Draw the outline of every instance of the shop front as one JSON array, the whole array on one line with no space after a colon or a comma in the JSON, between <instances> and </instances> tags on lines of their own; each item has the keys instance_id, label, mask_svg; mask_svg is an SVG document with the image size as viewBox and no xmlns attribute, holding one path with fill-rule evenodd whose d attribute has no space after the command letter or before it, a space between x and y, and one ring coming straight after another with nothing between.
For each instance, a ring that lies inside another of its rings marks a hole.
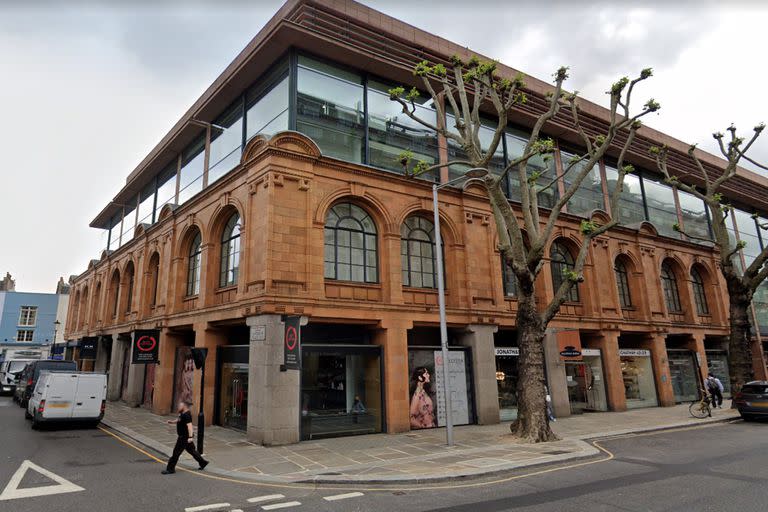
<instances>
[{"instance_id":1,"label":"shop front","mask_svg":"<svg viewBox=\"0 0 768 512\"><path fill-rule=\"evenodd\" d=\"M476 423L472 372L471 349L467 347L453 346L449 348L447 365L444 364L442 350L434 346L412 346L408 348L410 408L409 412L411 429L416 430L446 426L446 417L444 387L443 379L448 376L451 395L450 399L453 425L464 425Z\"/></svg>"},{"instance_id":2,"label":"shop front","mask_svg":"<svg viewBox=\"0 0 768 512\"><path fill-rule=\"evenodd\" d=\"M512 421L517 419L517 394L518 370L519 348L515 347L495 347L496 375L499 405L500 421Z\"/></svg>"},{"instance_id":3,"label":"shop front","mask_svg":"<svg viewBox=\"0 0 768 512\"><path fill-rule=\"evenodd\" d=\"M632 409L658 406L658 400L650 349L619 349L620 362L625 393L627 409Z\"/></svg>"},{"instance_id":4,"label":"shop front","mask_svg":"<svg viewBox=\"0 0 768 512\"><path fill-rule=\"evenodd\" d=\"M249 357L249 345L226 345L217 347L216 398L214 411L216 423L224 427L243 431L247 431L248 409Z\"/></svg>"},{"instance_id":5,"label":"shop front","mask_svg":"<svg viewBox=\"0 0 768 512\"><path fill-rule=\"evenodd\" d=\"M302 347L301 392L301 440L378 433L384 431L384 401L382 381L383 372L381 347L369 345L335 344L315 344L303 343Z\"/></svg>"},{"instance_id":6,"label":"shop front","mask_svg":"<svg viewBox=\"0 0 768 512\"><path fill-rule=\"evenodd\" d=\"M599 349L583 348L581 352L580 360L570 359L565 361L566 384L568 393L568 397L572 414L580 414L586 412L608 411L603 371L601 353Z\"/></svg>"},{"instance_id":7,"label":"shop front","mask_svg":"<svg viewBox=\"0 0 768 512\"><path fill-rule=\"evenodd\" d=\"M679 403L697 400L699 396L700 382L698 364L694 352L689 350L677 349L667 349L667 355L670 373L670 379L673 390L675 401Z\"/></svg>"}]
</instances>

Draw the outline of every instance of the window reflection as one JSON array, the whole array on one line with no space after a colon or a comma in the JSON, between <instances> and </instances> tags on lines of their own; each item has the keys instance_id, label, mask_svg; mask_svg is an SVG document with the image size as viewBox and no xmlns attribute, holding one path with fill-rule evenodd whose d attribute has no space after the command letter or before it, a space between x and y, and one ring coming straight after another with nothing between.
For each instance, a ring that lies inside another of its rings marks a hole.
<instances>
[{"instance_id":1,"label":"window reflection","mask_svg":"<svg viewBox=\"0 0 768 512\"><path fill-rule=\"evenodd\" d=\"M362 78L358 75L300 55L297 82L298 93L297 104L297 130L307 135L317 143L324 155L356 163L363 163L364 137L364 104Z\"/></svg>"},{"instance_id":2,"label":"window reflection","mask_svg":"<svg viewBox=\"0 0 768 512\"><path fill-rule=\"evenodd\" d=\"M401 172L403 168L399 161L399 154L406 150L411 151L415 160L433 164L437 162L437 141L435 132L415 121L402 112L400 104L391 100L388 91L391 87L375 80L369 80L367 104L368 109L369 149L369 164L376 167ZM415 115L431 123L436 123L435 110L423 106L425 98L421 98L421 103L417 103ZM434 180L440 176L438 171L432 173L428 178Z\"/></svg>"},{"instance_id":3,"label":"window reflection","mask_svg":"<svg viewBox=\"0 0 768 512\"><path fill-rule=\"evenodd\" d=\"M255 88L248 93L246 100L246 141L258 134L269 136L288 129L289 87L287 73L287 69L281 67L273 77L267 78L261 86Z\"/></svg>"},{"instance_id":4,"label":"window reflection","mask_svg":"<svg viewBox=\"0 0 768 512\"><path fill-rule=\"evenodd\" d=\"M138 214L138 224L153 224L153 213L155 190L154 180L141 191L139 199L140 200Z\"/></svg>"},{"instance_id":5,"label":"window reflection","mask_svg":"<svg viewBox=\"0 0 768 512\"><path fill-rule=\"evenodd\" d=\"M226 112L216 120L211 128L211 135L208 180L208 184L212 184L233 168L239 163L242 150L243 124L242 111L242 105L239 101Z\"/></svg>"},{"instance_id":6,"label":"window reflection","mask_svg":"<svg viewBox=\"0 0 768 512\"><path fill-rule=\"evenodd\" d=\"M599 164L596 164L583 179L575 193L569 200L567 206L568 213L585 216L595 209L605 210L604 198L602 188L602 183L600 175ZM563 174L569 166L573 165L563 178L566 191L572 186L578 175L585 167L586 161L582 160L577 163L572 163L583 154L572 153L565 151L560 152L563 171Z\"/></svg>"},{"instance_id":7,"label":"window reflection","mask_svg":"<svg viewBox=\"0 0 768 512\"><path fill-rule=\"evenodd\" d=\"M165 204L170 203L175 203L177 159L175 158L158 177L157 204L155 215L155 219L159 218L160 211Z\"/></svg>"},{"instance_id":8,"label":"window reflection","mask_svg":"<svg viewBox=\"0 0 768 512\"><path fill-rule=\"evenodd\" d=\"M130 241L133 237L136 224L136 210L137 198L135 195L124 207L122 233L120 245L121 246Z\"/></svg>"},{"instance_id":9,"label":"window reflection","mask_svg":"<svg viewBox=\"0 0 768 512\"><path fill-rule=\"evenodd\" d=\"M672 228L678 221L673 189L672 188L657 181L653 178L649 178L644 173L643 178L643 184L646 196L649 220L656 228L660 234L673 237L679 237L679 234Z\"/></svg>"},{"instance_id":10,"label":"window reflection","mask_svg":"<svg viewBox=\"0 0 768 512\"><path fill-rule=\"evenodd\" d=\"M528 159L527 172L529 176L535 172L539 172L540 176L537 181L537 186L541 189L549 185L556 175L554 162L552 158L546 159L543 155ZM523 155L530 133L516 128L509 128L506 133L507 160L511 161ZM558 186L554 184L545 190L538 192L538 202L540 207L552 208L559 197ZM512 169L509 174L509 198L513 201L521 201L521 189L518 169Z\"/></svg>"},{"instance_id":11,"label":"window reflection","mask_svg":"<svg viewBox=\"0 0 768 512\"><path fill-rule=\"evenodd\" d=\"M738 209L733 209L733 213L739 234L739 239L746 244L743 251L747 266L751 264L761 252L761 247L757 225L751 214Z\"/></svg>"},{"instance_id":12,"label":"window reflection","mask_svg":"<svg viewBox=\"0 0 768 512\"><path fill-rule=\"evenodd\" d=\"M684 228L685 232L692 235L703 238L710 238L708 215L707 216L706 207L703 201L695 196L684 191L678 189L678 196Z\"/></svg>"},{"instance_id":13,"label":"window reflection","mask_svg":"<svg viewBox=\"0 0 768 512\"><path fill-rule=\"evenodd\" d=\"M618 211L619 224L629 225L641 222L645 220L645 213L643 200L642 189L639 176L633 174L629 174L624 177L622 189L619 194ZM606 180L610 201L618 183L619 174L617 169L613 166L605 164ZM616 211L611 214L616 216Z\"/></svg>"},{"instance_id":14,"label":"window reflection","mask_svg":"<svg viewBox=\"0 0 768 512\"><path fill-rule=\"evenodd\" d=\"M496 127L496 122L488 119L481 119L482 124L478 134L483 151L488 151L492 142ZM505 163L503 141L500 139L493 156L488 164L488 169L495 174L500 174L505 169ZM448 160L470 160L468 154L454 141L448 138ZM460 177L469 170L470 166L466 165L453 165L449 167L449 179L454 179ZM446 115L446 126L449 131L458 135L458 130L456 127L456 120L453 114L449 112Z\"/></svg>"},{"instance_id":15,"label":"window reflection","mask_svg":"<svg viewBox=\"0 0 768 512\"><path fill-rule=\"evenodd\" d=\"M190 145L182 155L182 165L180 175L179 198L179 204L182 204L202 190L202 180L204 165L204 155L205 141L203 135L196 141Z\"/></svg>"}]
</instances>

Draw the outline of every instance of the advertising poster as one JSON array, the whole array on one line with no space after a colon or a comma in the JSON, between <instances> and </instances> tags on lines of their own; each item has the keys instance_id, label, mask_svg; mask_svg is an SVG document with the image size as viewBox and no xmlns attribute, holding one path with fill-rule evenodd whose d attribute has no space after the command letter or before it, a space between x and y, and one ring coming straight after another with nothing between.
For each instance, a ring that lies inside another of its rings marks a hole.
<instances>
[{"instance_id":1,"label":"advertising poster","mask_svg":"<svg viewBox=\"0 0 768 512\"><path fill-rule=\"evenodd\" d=\"M465 356L464 351L449 351L448 371L453 424L457 426L470 423ZM435 376L434 380L438 407L437 421L439 425L446 425L444 388L445 368L442 351L434 351Z\"/></svg>"},{"instance_id":2,"label":"advertising poster","mask_svg":"<svg viewBox=\"0 0 768 512\"><path fill-rule=\"evenodd\" d=\"M446 425L443 391L443 370L442 351L428 350L409 350L409 367L410 425L413 430L439 427ZM470 424L470 407L467 380L466 358L463 351L449 351L449 370L452 398L453 425Z\"/></svg>"},{"instance_id":3,"label":"advertising poster","mask_svg":"<svg viewBox=\"0 0 768 512\"><path fill-rule=\"evenodd\" d=\"M190 347L179 347L176 352L176 356L174 378L174 405L181 401L193 402L193 391L195 366Z\"/></svg>"},{"instance_id":4,"label":"advertising poster","mask_svg":"<svg viewBox=\"0 0 768 512\"><path fill-rule=\"evenodd\" d=\"M133 339L132 364L153 364L158 362L159 348L159 339L160 335L158 330L134 330Z\"/></svg>"}]
</instances>

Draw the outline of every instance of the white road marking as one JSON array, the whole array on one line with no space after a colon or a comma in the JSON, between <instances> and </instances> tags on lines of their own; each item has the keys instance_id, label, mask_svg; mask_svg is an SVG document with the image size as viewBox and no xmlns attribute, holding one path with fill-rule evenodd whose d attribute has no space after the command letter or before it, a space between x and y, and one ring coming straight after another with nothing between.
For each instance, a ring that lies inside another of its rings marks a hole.
<instances>
[{"instance_id":1,"label":"white road marking","mask_svg":"<svg viewBox=\"0 0 768 512\"><path fill-rule=\"evenodd\" d=\"M243 510L241 509L233 509L229 512L243 512Z\"/></svg>"},{"instance_id":2,"label":"white road marking","mask_svg":"<svg viewBox=\"0 0 768 512\"><path fill-rule=\"evenodd\" d=\"M252 503L259 503L267 501L272 501L282 499L286 497L282 494L272 494L270 495L266 495L247 499L247 502Z\"/></svg>"},{"instance_id":3,"label":"white road marking","mask_svg":"<svg viewBox=\"0 0 768 512\"><path fill-rule=\"evenodd\" d=\"M185 512L201 512L205 511L222 509L230 507L230 503L219 503L217 504L205 505L201 506L189 507L185 508Z\"/></svg>"},{"instance_id":4,"label":"white road marking","mask_svg":"<svg viewBox=\"0 0 768 512\"><path fill-rule=\"evenodd\" d=\"M301 505L301 503L297 501L290 501L292 502L276 503L278 504L266 505L262 506L262 510L273 510L292 507Z\"/></svg>"},{"instance_id":5,"label":"white road marking","mask_svg":"<svg viewBox=\"0 0 768 512\"><path fill-rule=\"evenodd\" d=\"M324 497L323 499L330 502L335 501L358 497L365 495L360 492L352 492L350 493L342 494L331 496Z\"/></svg>"},{"instance_id":6,"label":"white road marking","mask_svg":"<svg viewBox=\"0 0 768 512\"><path fill-rule=\"evenodd\" d=\"M76 485L60 476L37 465L26 459L13 475L3 491L0 494L0 501L41 496L84 491L85 489ZM57 483L55 485L51 485L21 489L18 488L23 478L30 469Z\"/></svg>"}]
</instances>

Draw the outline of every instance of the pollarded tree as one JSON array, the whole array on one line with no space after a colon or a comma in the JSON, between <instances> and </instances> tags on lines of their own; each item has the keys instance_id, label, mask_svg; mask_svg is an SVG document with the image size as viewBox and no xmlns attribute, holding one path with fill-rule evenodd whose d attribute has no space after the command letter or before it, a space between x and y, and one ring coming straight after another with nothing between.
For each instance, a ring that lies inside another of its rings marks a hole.
<instances>
[{"instance_id":1,"label":"pollarded tree","mask_svg":"<svg viewBox=\"0 0 768 512\"><path fill-rule=\"evenodd\" d=\"M746 154L758 139L765 127L764 123L756 126L748 141L738 136L736 128L732 125L728 128L729 136L719 132L713 135L727 164L723 170L714 175L707 171L698 156L696 146L692 145L687 152L704 179L704 187L700 188L681 182L668 166L668 148L652 147L651 152L656 158L658 166L668 184L704 200L710 216L713 238L707 239L687 233L677 224L674 228L693 240L712 242L719 250L721 272L726 282L729 299L729 320L730 324L729 347L729 371L733 391L737 392L747 382L754 378L751 344L751 329L750 314L753 296L760 284L768 278L768 246L742 271L738 252L746 246L746 242L733 243L726 226L733 211L720 192L722 185L737 175L739 163L742 159L768 171L766 166L755 161ZM762 230L768 230L768 223L758 224Z\"/></svg>"},{"instance_id":2,"label":"pollarded tree","mask_svg":"<svg viewBox=\"0 0 768 512\"><path fill-rule=\"evenodd\" d=\"M585 178L611 147L618 152L619 177L611 200L611 210L616 213L625 175L633 170L632 165L624 165L625 156L642 124L639 119L661 108L654 99L648 101L633 115L629 107L635 87L652 75L652 69L645 69L635 79L621 78L609 88L610 110L606 132L589 135L582 124L577 94L563 91L563 84L568 77L568 68L562 67L554 75L554 88L546 97L548 109L536 120L522 155L509 162L501 172L487 173L483 179L500 241L499 248L504 260L516 277L518 302L517 325L519 351L518 418L511 428L513 433L530 442L542 442L556 439L546 414L543 340L549 323L568 299L570 290L583 279L583 270L592 240L617 225L617 218L603 224L590 218L581 223L581 245L572 268L564 273L562 283L548 302L536 304L535 292L545 260L545 251L550 245L559 215ZM423 161L413 162L410 153L400 155L406 170L416 175L454 164L489 170L489 164L502 139L505 129L527 99L523 77L519 75L513 79L497 77L497 63L472 58L467 64L454 55L450 71L442 64L419 63L413 70L433 100L437 113L437 123L419 116L415 107L419 92L415 87L408 92L401 86L390 90L390 98L401 105L404 114L459 146L467 159L430 166ZM564 162L559 176L545 176L531 164L532 159L543 156L550 159L555 142L542 136L542 129L559 114L565 115L584 147L584 152ZM548 212L540 211L538 195L567 175L570 183ZM493 112L497 118L492 139L484 146L480 138L482 110ZM519 208L512 208L502 186L509 172L519 180ZM451 130L445 124L447 107L451 110L455 125ZM625 138L622 143L617 142L619 134Z\"/></svg>"}]
</instances>

